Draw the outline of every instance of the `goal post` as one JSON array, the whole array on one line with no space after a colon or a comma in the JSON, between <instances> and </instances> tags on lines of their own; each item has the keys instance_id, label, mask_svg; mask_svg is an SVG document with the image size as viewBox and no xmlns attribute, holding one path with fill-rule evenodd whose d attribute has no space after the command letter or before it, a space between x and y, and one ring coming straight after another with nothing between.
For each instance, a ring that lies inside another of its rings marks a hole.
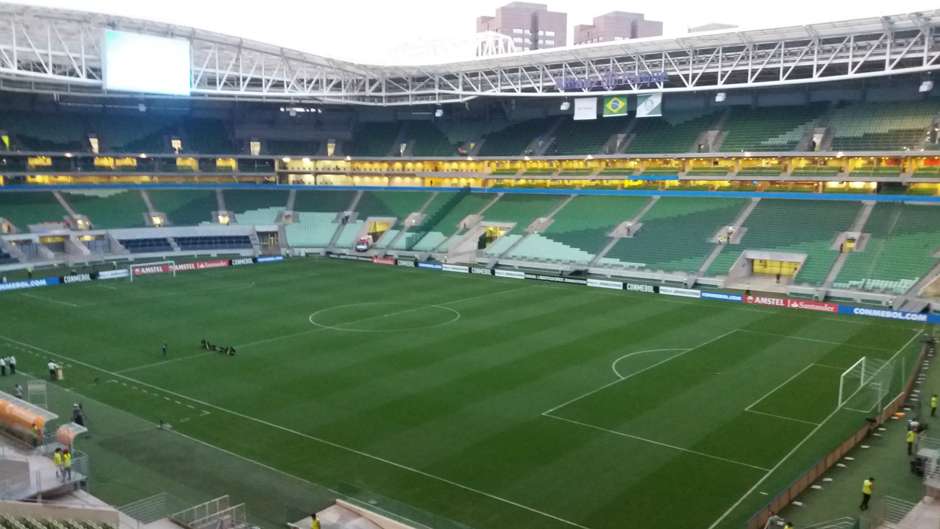
<instances>
[{"instance_id":1,"label":"goal post","mask_svg":"<svg viewBox=\"0 0 940 529\"><path fill-rule=\"evenodd\" d=\"M856 394L860 391L864 384L865 374L867 362L867 357L861 357L857 362L847 369L840 375L837 408L841 408Z\"/></svg>"},{"instance_id":2,"label":"goal post","mask_svg":"<svg viewBox=\"0 0 940 529\"><path fill-rule=\"evenodd\" d=\"M128 268L129 281L133 282L136 277L149 275L164 274L169 273L176 277L177 266L174 260L158 261L145 263L131 264Z\"/></svg>"}]
</instances>

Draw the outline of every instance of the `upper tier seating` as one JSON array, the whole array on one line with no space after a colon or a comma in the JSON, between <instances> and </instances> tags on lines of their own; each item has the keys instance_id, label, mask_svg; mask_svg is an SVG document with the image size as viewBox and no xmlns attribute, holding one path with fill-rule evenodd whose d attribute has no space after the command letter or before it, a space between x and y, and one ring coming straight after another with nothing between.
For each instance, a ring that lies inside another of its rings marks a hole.
<instances>
[{"instance_id":1,"label":"upper tier seating","mask_svg":"<svg viewBox=\"0 0 940 529\"><path fill-rule=\"evenodd\" d=\"M398 122L374 122L372 123L361 123L356 129L352 146L348 149L349 153L354 156L377 157L398 156L397 149L394 145L402 124Z\"/></svg>"},{"instance_id":2,"label":"upper tier seating","mask_svg":"<svg viewBox=\"0 0 940 529\"><path fill-rule=\"evenodd\" d=\"M672 153L693 152L695 148L694 144L699 135L716 121L717 115L710 111L677 111L664 113L663 117L644 118L638 119L632 133L633 139L625 149L625 153Z\"/></svg>"},{"instance_id":3,"label":"upper tier seating","mask_svg":"<svg viewBox=\"0 0 940 529\"><path fill-rule=\"evenodd\" d=\"M300 156L315 155L321 154L321 143L313 140L268 140L263 142L263 149L266 154L283 155L296 155Z\"/></svg>"},{"instance_id":4,"label":"upper tier seating","mask_svg":"<svg viewBox=\"0 0 940 529\"><path fill-rule=\"evenodd\" d=\"M126 249L132 253L168 253L174 251L169 241L165 238L141 238L139 239L122 239L119 241Z\"/></svg>"},{"instance_id":5,"label":"upper tier seating","mask_svg":"<svg viewBox=\"0 0 940 529\"><path fill-rule=\"evenodd\" d=\"M871 235L863 251L850 253L833 286L839 288L848 288L904 294L939 262L934 256L940 249L940 207L924 205L877 204L862 231Z\"/></svg>"},{"instance_id":6,"label":"upper tier seating","mask_svg":"<svg viewBox=\"0 0 940 529\"><path fill-rule=\"evenodd\" d=\"M838 234L849 229L860 210L859 202L786 200L778 199L763 199L743 224L747 229L739 245L728 245L710 268L709 275L725 275L743 250L768 250L806 254L806 259L795 277L795 283L818 285L823 283L838 255L838 251L831 248Z\"/></svg>"},{"instance_id":7,"label":"upper tier seating","mask_svg":"<svg viewBox=\"0 0 940 529\"><path fill-rule=\"evenodd\" d=\"M940 109L940 101L928 100L917 102L896 102L864 103L847 105L833 111L829 123L834 133L831 150L840 151L873 150L896 150L917 148L925 139L927 130Z\"/></svg>"},{"instance_id":8,"label":"upper tier seating","mask_svg":"<svg viewBox=\"0 0 940 529\"><path fill-rule=\"evenodd\" d=\"M0 265L12 264L18 261L16 259L2 250L0 250Z\"/></svg>"},{"instance_id":9,"label":"upper tier seating","mask_svg":"<svg viewBox=\"0 0 940 529\"><path fill-rule=\"evenodd\" d=\"M649 270L696 272L715 246L709 240L721 227L733 222L747 201L739 199L727 199L703 200L692 198L663 197L641 218L642 228L631 238L620 239L606 255L602 262L609 265L618 263L631 266L641 265Z\"/></svg>"},{"instance_id":10,"label":"upper tier seating","mask_svg":"<svg viewBox=\"0 0 940 529\"><path fill-rule=\"evenodd\" d=\"M106 229L142 227L146 225L147 206L143 200L139 191L129 190L89 190L67 191L62 192L64 198L76 212L88 216L94 229Z\"/></svg>"},{"instance_id":11,"label":"upper tier seating","mask_svg":"<svg viewBox=\"0 0 940 529\"><path fill-rule=\"evenodd\" d=\"M156 211L166 214L171 225L179 226L196 225L207 222L214 222L211 212L219 210L215 191L211 190L156 190L147 192Z\"/></svg>"},{"instance_id":12,"label":"upper tier seating","mask_svg":"<svg viewBox=\"0 0 940 529\"><path fill-rule=\"evenodd\" d=\"M516 247L509 256L515 258L548 261L572 262L580 264L588 264L609 241L609 232L622 222L631 219L649 200L643 197L578 196L566 205L553 217L551 225L542 233L530 235Z\"/></svg>"},{"instance_id":13,"label":"upper tier seating","mask_svg":"<svg viewBox=\"0 0 940 529\"><path fill-rule=\"evenodd\" d=\"M558 118L540 118L512 124L503 129L487 135L479 152L481 156L519 156L525 151L535 138L547 132L551 126Z\"/></svg>"},{"instance_id":14,"label":"upper tier seating","mask_svg":"<svg viewBox=\"0 0 940 529\"><path fill-rule=\"evenodd\" d=\"M251 249L252 245L249 236L193 236L191 237L175 237L174 239L182 251L196 251L200 250L213 251L232 249Z\"/></svg>"},{"instance_id":15,"label":"upper tier seating","mask_svg":"<svg viewBox=\"0 0 940 529\"><path fill-rule=\"evenodd\" d=\"M723 127L727 132L719 151L726 152L769 151L792 151L826 108L824 104L810 104L806 105L779 107L737 107L732 109Z\"/></svg>"},{"instance_id":16,"label":"upper tier seating","mask_svg":"<svg viewBox=\"0 0 940 529\"><path fill-rule=\"evenodd\" d=\"M47 222L63 222L67 212L59 203L51 192L45 191L25 191L23 192L6 192L0 193L0 217L5 218L13 224L21 232L29 232L29 225Z\"/></svg>"},{"instance_id":17,"label":"upper tier seating","mask_svg":"<svg viewBox=\"0 0 940 529\"><path fill-rule=\"evenodd\" d=\"M421 157L426 156L430 157L435 156L452 156L456 155L456 145L450 142L447 137L433 122L425 121L410 121L406 123L406 131L405 135L406 141L413 141L412 155Z\"/></svg>"},{"instance_id":18,"label":"upper tier seating","mask_svg":"<svg viewBox=\"0 0 940 529\"><path fill-rule=\"evenodd\" d=\"M596 154L601 153L603 147L614 134L623 133L629 124L629 120L624 118L612 118L581 121L565 118L557 129L554 135L556 141L550 150L552 154Z\"/></svg>"}]
</instances>

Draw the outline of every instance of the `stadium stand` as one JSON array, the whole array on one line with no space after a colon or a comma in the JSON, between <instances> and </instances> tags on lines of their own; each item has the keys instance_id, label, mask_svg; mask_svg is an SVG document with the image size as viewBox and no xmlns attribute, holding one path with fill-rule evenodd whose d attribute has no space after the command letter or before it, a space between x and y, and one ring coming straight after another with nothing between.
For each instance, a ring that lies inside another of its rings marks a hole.
<instances>
[{"instance_id":1,"label":"stadium stand","mask_svg":"<svg viewBox=\"0 0 940 529\"><path fill-rule=\"evenodd\" d=\"M688 198L662 197L640 220L642 227L632 238L624 238L617 242L601 262L610 265L621 265L642 264L646 269L670 272L695 272L715 246L709 240L721 227L733 221L747 201L736 199L699 200Z\"/></svg>"},{"instance_id":2,"label":"stadium stand","mask_svg":"<svg viewBox=\"0 0 940 529\"><path fill-rule=\"evenodd\" d=\"M483 215L483 221L488 222L502 222L516 224L512 231L517 234L521 233L537 218L546 216L561 203L563 197L556 196L536 195L507 194L500 197Z\"/></svg>"},{"instance_id":3,"label":"stadium stand","mask_svg":"<svg viewBox=\"0 0 940 529\"><path fill-rule=\"evenodd\" d=\"M711 125L716 119L717 115L709 111L679 111L666 113L663 117L638 119L632 133L632 139L623 152L628 153L649 153L653 152L672 153L693 152L695 148L694 144L699 135Z\"/></svg>"},{"instance_id":4,"label":"stadium stand","mask_svg":"<svg viewBox=\"0 0 940 529\"><path fill-rule=\"evenodd\" d=\"M215 191L209 190L156 190L147 192L155 209L155 210L167 214L169 224L180 226L189 226L212 221L212 212L218 210L218 204Z\"/></svg>"},{"instance_id":5,"label":"stadium stand","mask_svg":"<svg viewBox=\"0 0 940 529\"><path fill-rule=\"evenodd\" d=\"M554 154L594 154L601 153L602 149L611 137L615 134L624 132L629 124L628 119L609 119L589 121L576 121L565 119L554 134L555 142L550 150Z\"/></svg>"},{"instance_id":6,"label":"stadium stand","mask_svg":"<svg viewBox=\"0 0 940 529\"><path fill-rule=\"evenodd\" d=\"M223 194L227 211L235 213L235 220L238 224L259 225L272 224L276 223L278 216L286 207L289 193L285 191L263 190L225 190Z\"/></svg>"},{"instance_id":7,"label":"stadium stand","mask_svg":"<svg viewBox=\"0 0 940 529\"><path fill-rule=\"evenodd\" d=\"M300 247L326 247L330 242L338 227L337 218L339 212L346 211L351 204L356 192L350 191L338 191L327 190L323 191L299 191L296 196L294 208L297 216L294 223L286 226L286 233L289 244Z\"/></svg>"},{"instance_id":8,"label":"stadium stand","mask_svg":"<svg viewBox=\"0 0 940 529\"><path fill-rule=\"evenodd\" d=\"M354 133L354 141L348 151L352 156L379 157L392 155L397 156L394 152L394 144L401 128L400 122L375 123L361 123Z\"/></svg>"},{"instance_id":9,"label":"stadium stand","mask_svg":"<svg viewBox=\"0 0 940 529\"><path fill-rule=\"evenodd\" d=\"M877 204L863 229L870 236L863 250L850 253L833 286L837 288L846 288L902 294L908 290L938 262L934 255L940 248L940 208L935 206L904 204Z\"/></svg>"},{"instance_id":10,"label":"stadium stand","mask_svg":"<svg viewBox=\"0 0 940 529\"><path fill-rule=\"evenodd\" d=\"M826 104L810 104L806 105L778 107L737 107L732 109L723 127L727 132L719 151L728 152L767 151L791 151L795 149L802 138L813 125L826 108Z\"/></svg>"},{"instance_id":11,"label":"stadium stand","mask_svg":"<svg viewBox=\"0 0 940 529\"><path fill-rule=\"evenodd\" d=\"M413 191L368 191L364 192L357 205L356 209L359 219L364 220L369 217L394 217L398 219L398 224L402 223L408 215L419 210L431 195L427 192Z\"/></svg>"},{"instance_id":12,"label":"stadium stand","mask_svg":"<svg viewBox=\"0 0 940 529\"><path fill-rule=\"evenodd\" d=\"M578 196L564 207L553 217L551 225L541 234L532 234L519 244L508 257L553 262L567 262L586 264L592 261L596 255L609 241L609 232L620 223L633 217L649 200L643 197Z\"/></svg>"},{"instance_id":13,"label":"stadium stand","mask_svg":"<svg viewBox=\"0 0 940 529\"><path fill-rule=\"evenodd\" d=\"M169 241L165 238L142 238L138 239L122 239L119 241L126 249L132 253L147 253L170 252L174 251Z\"/></svg>"},{"instance_id":14,"label":"stadium stand","mask_svg":"<svg viewBox=\"0 0 940 529\"><path fill-rule=\"evenodd\" d=\"M407 141L413 142L412 156L454 156L456 153L456 145L450 142L446 135L432 122L426 121L408 121L406 125L405 137Z\"/></svg>"},{"instance_id":15,"label":"stadium stand","mask_svg":"<svg viewBox=\"0 0 940 529\"><path fill-rule=\"evenodd\" d=\"M845 151L914 149L924 142L927 130L940 109L940 104L935 99L918 102L887 102L843 105L832 112L829 123L833 131L832 150Z\"/></svg>"},{"instance_id":16,"label":"stadium stand","mask_svg":"<svg viewBox=\"0 0 940 529\"><path fill-rule=\"evenodd\" d=\"M105 523L63 519L51 519L27 517L20 517L4 514L0 514L0 529L117 529Z\"/></svg>"},{"instance_id":17,"label":"stadium stand","mask_svg":"<svg viewBox=\"0 0 940 529\"><path fill-rule=\"evenodd\" d=\"M8 220L22 232L28 232L30 225L48 222L62 222L67 213L58 202L51 192L44 191L42 192L28 192L0 193L0 216Z\"/></svg>"},{"instance_id":18,"label":"stadium stand","mask_svg":"<svg viewBox=\"0 0 940 529\"><path fill-rule=\"evenodd\" d=\"M63 195L71 206L76 212L88 216L94 229L108 229L142 227L146 225L145 219L147 211L147 207L142 198L140 192L132 190L100 190L88 189L77 191L62 191Z\"/></svg>"},{"instance_id":19,"label":"stadium stand","mask_svg":"<svg viewBox=\"0 0 940 529\"><path fill-rule=\"evenodd\" d=\"M512 124L503 129L487 135L480 149L479 154L485 156L516 156L522 154L537 136L545 133L558 118L540 118Z\"/></svg>"},{"instance_id":20,"label":"stadium stand","mask_svg":"<svg viewBox=\"0 0 940 529\"><path fill-rule=\"evenodd\" d=\"M31 151L77 151L84 150L86 145L82 138L85 133L85 128L79 115L67 113L47 113L33 112L8 111L0 113L0 130L5 130L12 136L12 150Z\"/></svg>"},{"instance_id":21,"label":"stadium stand","mask_svg":"<svg viewBox=\"0 0 940 529\"><path fill-rule=\"evenodd\" d=\"M743 225L748 228L739 245L728 245L710 268L708 274L717 275L725 274L743 250L768 250L806 254L806 260L795 276L796 283L821 285L839 254L832 246L838 234L850 228L861 207L858 202L844 202L762 199Z\"/></svg>"},{"instance_id":22,"label":"stadium stand","mask_svg":"<svg viewBox=\"0 0 940 529\"><path fill-rule=\"evenodd\" d=\"M440 197L445 201L431 212L430 206L424 223L411 229L403 248L417 251L430 251L438 247L449 237L459 232L458 224L469 215L478 213L493 199L493 195L473 194L465 192L448 197Z\"/></svg>"},{"instance_id":23,"label":"stadium stand","mask_svg":"<svg viewBox=\"0 0 940 529\"><path fill-rule=\"evenodd\" d=\"M17 262L17 260L9 254L0 249L0 265L12 264Z\"/></svg>"},{"instance_id":24,"label":"stadium stand","mask_svg":"<svg viewBox=\"0 0 940 529\"><path fill-rule=\"evenodd\" d=\"M174 239L182 251L212 251L232 249L251 249L252 245L249 236L191 236L189 237L174 237Z\"/></svg>"},{"instance_id":25,"label":"stadium stand","mask_svg":"<svg viewBox=\"0 0 940 529\"><path fill-rule=\"evenodd\" d=\"M269 140L264 142L264 149L268 154L279 155L303 155L320 154L321 144L315 141L293 140Z\"/></svg>"}]
</instances>

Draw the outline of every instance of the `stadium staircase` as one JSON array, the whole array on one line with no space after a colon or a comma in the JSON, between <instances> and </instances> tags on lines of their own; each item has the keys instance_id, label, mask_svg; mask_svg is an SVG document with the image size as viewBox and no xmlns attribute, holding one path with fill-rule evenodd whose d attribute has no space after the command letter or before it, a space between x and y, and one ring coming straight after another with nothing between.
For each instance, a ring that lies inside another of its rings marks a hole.
<instances>
[{"instance_id":1,"label":"stadium staircase","mask_svg":"<svg viewBox=\"0 0 940 529\"><path fill-rule=\"evenodd\" d=\"M658 203L661 198L660 196L653 196L648 199L646 203L630 220L622 222L618 225L612 227L613 230L609 242L596 255L593 260L589 263L589 267L609 265L613 263L607 261L606 256L626 234L622 228L626 225L630 226L634 229L638 229L642 227L641 221L650 210Z\"/></svg>"},{"instance_id":2,"label":"stadium staircase","mask_svg":"<svg viewBox=\"0 0 940 529\"><path fill-rule=\"evenodd\" d=\"M494 206L504 195L504 193L498 193L493 198L488 200L482 208L466 216L458 221L460 223L456 232L452 235L430 250L431 252L444 253L448 253L449 258L456 258L461 254L465 254L476 250L476 242L482 231L479 225L483 218L484 213ZM468 244L469 241L472 245Z\"/></svg>"},{"instance_id":3,"label":"stadium staircase","mask_svg":"<svg viewBox=\"0 0 940 529\"><path fill-rule=\"evenodd\" d=\"M361 228L362 222L357 220L355 216L355 210L364 193L362 190L356 192L351 202L345 210L338 212L334 222L338 225L332 236L327 246L329 248L333 248L337 247L340 240L345 234L345 239L355 238L354 230ZM341 221L346 218L346 222ZM348 241L344 240L344 244Z\"/></svg>"},{"instance_id":4,"label":"stadium staircase","mask_svg":"<svg viewBox=\"0 0 940 529\"><path fill-rule=\"evenodd\" d=\"M557 118L540 118L512 124L501 130L492 132L484 137L479 152L481 156L519 156L540 136L557 122Z\"/></svg>"},{"instance_id":5,"label":"stadium staircase","mask_svg":"<svg viewBox=\"0 0 940 529\"><path fill-rule=\"evenodd\" d=\"M804 138L808 130L812 130L825 109L826 104L811 104L807 105L774 107L733 107L723 128L726 132L718 151L725 152L794 151Z\"/></svg>"},{"instance_id":6,"label":"stadium staircase","mask_svg":"<svg viewBox=\"0 0 940 529\"><path fill-rule=\"evenodd\" d=\"M409 230L408 234L401 237L390 247L394 249L421 251L429 251L445 240L447 236L439 230L448 229L448 226L454 226L470 213L468 204L475 201L479 197L470 193L468 188L455 193L439 193L427 205L420 223Z\"/></svg>"},{"instance_id":7,"label":"stadium staircase","mask_svg":"<svg viewBox=\"0 0 940 529\"><path fill-rule=\"evenodd\" d=\"M859 290L897 295L905 295L936 266L936 253L940 246L940 207L914 204L877 204L874 209L866 227L869 236L864 249L848 254L845 264L833 285L833 288Z\"/></svg>"},{"instance_id":8,"label":"stadium staircase","mask_svg":"<svg viewBox=\"0 0 940 529\"><path fill-rule=\"evenodd\" d=\"M730 240L727 238L715 238L716 246L698 269L695 277L700 277L706 274L712 264L725 249L727 245L735 242L735 237L739 240L744 233L743 226L751 214L758 205L761 199L759 198L752 198L744 207L732 224L728 225L734 234Z\"/></svg>"},{"instance_id":9,"label":"stadium staircase","mask_svg":"<svg viewBox=\"0 0 940 529\"><path fill-rule=\"evenodd\" d=\"M576 195L571 195L566 198L546 215L533 220L533 222L525 229L525 233L497 255L494 262L499 262L509 255L522 243L530 237L537 234L552 223L554 216L576 198ZM538 227L534 227L537 223Z\"/></svg>"},{"instance_id":10,"label":"stadium staircase","mask_svg":"<svg viewBox=\"0 0 940 529\"><path fill-rule=\"evenodd\" d=\"M409 234L412 227L417 225L422 222L427 216L428 209L438 198L441 193L437 192L432 192L418 210L413 213L414 217L410 215L398 223L397 229L390 229L378 242L377 247L381 249L404 249L403 245Z\"/></svg>"},{"instance_id":11,"label":"stadium staircase","mask_svg":"<svg viewBox=\"0 0 940 529\"><path fill-rule=\"evenodd\" d=\"M864 201L862 209L859 212L857 217L848 231L848 233L857 236L856 241L860 241L866 225L870 217L875 206L875 202L869 201ZM845 264L849 254L841 252L829 272L822 286L825 289L829 289L837 278Z\"/></svg>"}]
</instances>

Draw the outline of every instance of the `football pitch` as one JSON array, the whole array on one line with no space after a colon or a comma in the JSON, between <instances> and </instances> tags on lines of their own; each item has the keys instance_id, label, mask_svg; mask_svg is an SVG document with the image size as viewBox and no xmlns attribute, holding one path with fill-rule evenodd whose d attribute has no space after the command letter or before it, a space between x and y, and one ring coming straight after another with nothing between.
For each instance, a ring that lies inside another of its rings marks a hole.
<instances>
[{"instance_id":1,"label":"football pitch","mask_svg":"<svg viewBox=\"0 0 940 529\"><path fill-rule=\"evenodd\" d=\"M409 509L407 517L434 527L568 529L691 529L740 528L757 509L860 426L876 404L866 387L851 391L850 406L837 410L840 375L863 356L874 361L893 359L892 395L913 367L923 325L552 284L313 259L296 259L283 263L84 284L0 295L0 353L17 355L22 371L42 376L49 357L67 365L64 385L76 399L94 399L150 424L166 421L179 433L298 478L333 488L367 490ZM211 461L183 466L155 433L146 434L152 445L111 438L112 451L155 450L161 457L150 469L169 483L212 473ZM94 481L95 476L131 453L110 460L99 454L92 463L92 491L117 504L156 491L157 478ZM199 349L202 339L237 348L235 358ZM254 476L243 472L222 485L234 490ZM170 349L165 359L159 349L164 341Z\"/></svg>"}]
</instances>

